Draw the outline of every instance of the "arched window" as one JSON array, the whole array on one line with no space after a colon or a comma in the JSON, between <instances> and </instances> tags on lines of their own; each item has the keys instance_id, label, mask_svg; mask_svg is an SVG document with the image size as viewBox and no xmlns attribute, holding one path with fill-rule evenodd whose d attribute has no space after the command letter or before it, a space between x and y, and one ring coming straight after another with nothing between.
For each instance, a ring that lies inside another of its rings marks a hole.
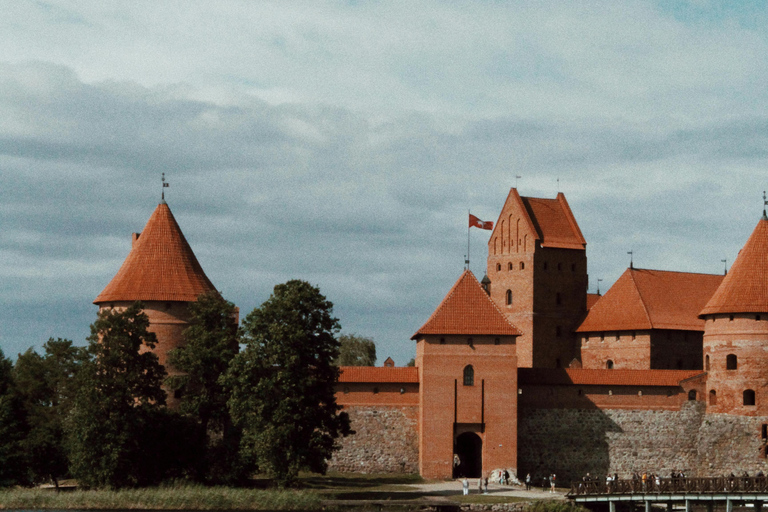
<instances>
[{"instance_id":1,"label":"arched window","mask_svg":"<svg viewBox=\"0 0 768 512\"><path fill-rule=\"evenodd\" d=\"M608 360L606 363L606 368L609 369L613 369L614 367L614 362L612 360Z\"/></svg>"},{"instance_id":2,"label":"arched window","mask_svg":"<svg viewBox=\"0 0 768 512\"><path fill-rule=\"evenodd\" d=\"M500 272L501 270L501 264L499 263L498 262L496 268L497 272Z\"/></svg>"},{"instance_id":3,"label":"arched window","mask_svg":"<svg viewBox=\"0 0 768 512\"><path fill-rule=\"evenodd\" d=\"M467 365L463 371L463 386L474 386L474 370L472 365Z\"/></svg>"},{"instance_id":4,"label":"arched window","mask_svg":"<svg viewBox=\"0 0 768 512\"><path fill-rule=\"evenodd\" d=\"M524 262L520 262L520 270L524 270Z\"/></svg>"},{"instance_id":5,"label":"arched window","mask_svg":"<svg viewBox=\"0 0 768 512\"><path fill-rule=\"evenodd\" d=\"M748 389L743 391L743 405L748 406L754 406L755 404L755 391L750 389Z\"/></svg>"},{"instance_id":6,"label":"arched window","mask_svg":"<svg viewBox=\"0 0 768 512\"><path fill-rule=\"evenodd\" d=\"M709 355L706 355L705 358L705 371L710 371L710 359Z\"/></svg>"},{"instance_id":7,"label":"arched window","mask_svg":"<svg viewBox=\"0 0 768 512\"><path fill-rule=\"evenodd\" d=\"M729 354L726 358L726 369L729 370L736 370L738 365L737 362L737 356L734 354Z\"/></svg>"},{"instance_id":8,"label":"arched window","mask_svg":"<svg viewBox=\"0 0 768 512\"><path fill-rule=\"evenodd\" d=\"M510 261L508 264L508 270L511 271L513 270L513 265Z\"/></svg>"},{"instance_id":9,"label":"arched window","mask_svg":"<svg viewBox=\"0 0 768 512\"><path fill-rule=\"evenodd\" d=\"M715 390L710 390L709 395L709 405L717 405L717 395Z\"/></svg>"},{"instance_id":10,"label":"arched window","mask_svg":"<svg viewBox=\"0 0 768 512\"><path fill-rule=\"evenodd\" d=\"M697 394L695 390L690 390L688 393L688 399L689 401L693 401L696 400L696 396Z\"/></svg>"},{"instance_id":11,"label":"arched window","mask_svg":"<svg viewBox=\"0 0 768 512\"><path fill-rule=\"evenodd\" d=\"M513 297L512 292L511 290L507 290L506 295L506 305L512 305L513 301Z\"/></svg>"}]
</instances>

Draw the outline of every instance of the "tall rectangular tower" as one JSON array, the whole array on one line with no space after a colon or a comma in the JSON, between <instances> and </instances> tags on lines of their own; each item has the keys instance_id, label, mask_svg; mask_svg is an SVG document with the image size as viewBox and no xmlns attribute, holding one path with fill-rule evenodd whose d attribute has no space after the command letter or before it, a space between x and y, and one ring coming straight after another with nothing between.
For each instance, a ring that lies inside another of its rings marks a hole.
<instances>
[{"instance_id":1,"label":"tall rectangular tower","mask_svg":"<svg viewBox=\"0 0 768 512\"><path fill-rule=\"evenodd\" d=\"M579 353L575 330L586 314L587 277L586 242L563 194L559 192L555 199L523 197L512 187L488 243L488 276L491 282L491 297L510 322L523 331L517 342L517 357L519 367L567 367Z\"/></svg>"}]
</instances>

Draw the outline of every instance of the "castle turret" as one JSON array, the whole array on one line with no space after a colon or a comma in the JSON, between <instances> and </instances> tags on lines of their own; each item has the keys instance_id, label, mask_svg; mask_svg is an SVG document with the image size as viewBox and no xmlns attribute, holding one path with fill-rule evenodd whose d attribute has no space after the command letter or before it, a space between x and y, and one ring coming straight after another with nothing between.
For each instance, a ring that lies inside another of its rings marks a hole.
<instances>
[{"instance_id":1,"label":"castle turret","mask_svg":"<svg viewBox=\"0 0 768 512\"><path fill-rule=\"evenodd\" d=\"M707 385L707 412L768 416L768 219L764 215L740 252L732 267L700 314L705 321L703 343L704 369L708 372Z\"/></svg>"},{"instance_id":2,"label":"castle turret","mask_svg":"<svg viewBox=\"0 0 768 512\"><path fill-rule=\"evenodd\" d=\"M517 342L517 354L520 367L547 367L552 368L564 366L579 356L576 329L586 313L587 277L586 242L563 194L559 192L555 200L520 196L516 189L512 187L488 243L487 269L490 280L491 297L510 322L519 328L522 333Z\"/></svg>"},{"instance_id":3,"label":"castle turret","mask_svg":"<svg viewBox=\"0 0 768 512\"><path fill-rule=\"evenodd\" d=\"M170 375L176 373L166 365L168 351L180 346L182 342L182 332L188 325L188 304L197 300L200 294L216 290L204 272L185 238L167 204L164 202L158 205L140 234L133 233L133 245L123 264L115 276L94 301L100 310L109 308L122 309L139 300L143 302L150 321L150 330L156 334L158 342L154 351Z\"/></svg>"},{"instance_id":4,"label":"castle turret","mask_svg":"<svg viewBox=\"0 0 768 512\"><path fill-rule=\"evenodd\" d=\"M506 319L469 270L465 270L432 315L411 339L417 340L416 366L420 370L419 429L420 474L429 478L474 477L487 476L492 470L502 468L517 472L517 363L515 339L521 332Z\"/></svg>"}]
</instances>

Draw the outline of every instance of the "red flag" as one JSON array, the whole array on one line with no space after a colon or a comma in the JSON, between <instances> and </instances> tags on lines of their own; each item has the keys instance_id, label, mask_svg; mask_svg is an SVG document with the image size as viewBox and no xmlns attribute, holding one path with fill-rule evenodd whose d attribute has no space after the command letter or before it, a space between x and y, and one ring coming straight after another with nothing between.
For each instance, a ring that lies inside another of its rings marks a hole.
<instances>
[{"instance_id":1,"label":"red flag","mask_svg":"<svg viewBox=\"0 0 768 512\"><path fill-rule=\"evenodd\" d=\"M469 214L469 227L475 227L486 230L493 230L493 221L483 221L471 214Z\"/></svg>"}]
</instances>

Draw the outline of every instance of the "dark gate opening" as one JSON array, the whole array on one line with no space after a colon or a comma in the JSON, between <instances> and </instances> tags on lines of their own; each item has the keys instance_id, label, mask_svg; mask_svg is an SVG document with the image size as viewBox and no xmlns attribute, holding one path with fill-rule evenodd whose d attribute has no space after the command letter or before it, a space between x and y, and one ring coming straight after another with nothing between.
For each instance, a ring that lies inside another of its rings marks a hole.
<instances>
[{"instance_id":1,"label":"dark gate opening","mask_svg":"<svg viewBox=\"0 0 768 512\"><path fill-rule=\"evenodd\" d=\"M466 432L459 435L456 440L455 451L459 458L459 464L454 467L454 478L466 477L469 478L477 478L481 477L482 469L482 440L478 435L472 432Z\"/></svg>"}]
</instances>

